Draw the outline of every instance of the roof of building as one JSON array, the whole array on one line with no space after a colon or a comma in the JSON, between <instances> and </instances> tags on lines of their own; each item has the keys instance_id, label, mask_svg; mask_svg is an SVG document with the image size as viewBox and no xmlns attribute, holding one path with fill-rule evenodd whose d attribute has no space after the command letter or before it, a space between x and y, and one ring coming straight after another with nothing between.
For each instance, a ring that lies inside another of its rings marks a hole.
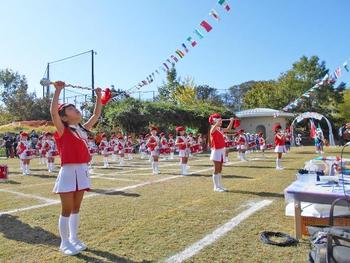
<instances>
[{"instance_id":1,"label":"roof of building","mask_svg":"<svg viewBox=\"0 0 350 263\"><path fill-rule=\"evenodd\" d=\"M295 115L296 114L281 111L273 109L267 108L257 108L253 109L250 109L237 112L236 115L239 118L258 117L294 117Z\"/></svg>"}]
</instances>

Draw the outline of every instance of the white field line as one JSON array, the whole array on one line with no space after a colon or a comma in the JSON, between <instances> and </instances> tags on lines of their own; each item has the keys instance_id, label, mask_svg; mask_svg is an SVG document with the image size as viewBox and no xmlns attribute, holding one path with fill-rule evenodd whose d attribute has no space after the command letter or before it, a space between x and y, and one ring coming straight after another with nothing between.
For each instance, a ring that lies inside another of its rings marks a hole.
<instances>
[{"instance_id":1,"label":"white field line","mask_svg":"<svg viewBox=\"0 0 350 263\"><path fill-rule=\"evenodd\" d=\"M120 188L114 189L109 190L104 193L95 193L89 194L84 196L84 199L97 196L115 192L128 190L137 188L149 185L160 183L174 179L179 178L184 178L184 176L170 176L172 177L161 178L163 179L147 181L142 183L128 186ZM20 212L44 207L52 205L60 204L60 201L56 200L52 200L51 203L41 204L42 205L37 205L21 208L5 211L0 211L0 216L4 214L14 214ZM212 167L188 173L188 175L212 170L213 168ZM229 164L241 163L243 161L230 163Z\"/></svg>"},{"instance_id":2,"label":"white field line","mask_svg":"<svg viewBox=\"0 0 350 263\"><path fill-rule=\"evenodd\" d=\"M118 178L108 177L102 176L105 174L101 174L94 176L90 176L90 178L97 179L107 180L116 181L120 181L135 182L141 182L141 180L128 179L122 178Z\"/></svg>"},{"instance_id":3,"label":"white field line","mask_svg":"<svg viewBox=\"0 0 350 263\"><path fill-rule=\"evenodd\" d=\"M34 187L39 186L50 185L54 185L54 181L45 183L32 184L22 185L15 188L9 187L11 188L7 188L7 190L13 190L22 189Z\"/></svg>"},{"instance_id":4,"label":"white field line","mask_svg":"<svg viewBox=\"0 0 350 263\"><path fill-rule=\"evenodd\" d=\"M40 196L29 194L27 194L11 190L4 189L0 189L0 192L4 192L13 194L18 195L24 197L35 199L37 199L43 201L47 203L50 203L57 200L42 197Z\"/></svg>"},{"instance_id":5,"label":"white field line","mask_svg":"<svg viewBox=\"0 0 350 263\"><path fill-rule=\"evenodd\" d=\"M126 170L110 173L113 174L124 174L126 172L130 172L146 170L150 170L152 169L151 165L152 164L147 162L148 163L144 163L146 164L144 165L149 164L149 167L146 167L134 168L130 170ZM179 165L179 162L175 162L177 163L174 163L163 165L160 164L159 167L160 169L164 167L176 166ZM189 165L190 164L193 162L204 161L201 159L197 159L199 160L193 160L189 161ZM95 168L102 169L103 171L104 167L102 166L93 166L93 170ZM123 168L123 166L111 166L108 168ZM130 167L126 167L124 168L128 168Z\"/></svg>"},{"instance_id":6,"label":"white field line","mask_svg":"<svg viewBox=\"0 0 350 263\"><path fill-rule=\"evenodd\" d=\"M200 240L196 242L182 251L170 257L163 262L168 263L179 263L184 261L192 257L201 251L201 250L217 241L217 240L225 235L234 228L253 214L259 210L269 205L274 201L270 200L263 200L253 204L249 208L245 210L217 229Z\"/></svg>"}]
</instances>

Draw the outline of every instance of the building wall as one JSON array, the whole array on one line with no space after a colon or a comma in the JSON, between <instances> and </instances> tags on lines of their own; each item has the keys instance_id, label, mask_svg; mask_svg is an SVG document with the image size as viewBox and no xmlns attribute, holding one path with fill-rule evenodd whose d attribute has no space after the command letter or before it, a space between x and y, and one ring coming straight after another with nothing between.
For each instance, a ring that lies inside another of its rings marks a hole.
<instances>
[{"instance_id":1,"label":"building wall","mask_svg":"<svg viewBox=\"0 0 350 263\"><path fill-rule=\"evenodd\" d=\"M271 117L258 117L240 118L241 124L239 128L243 129L247 132L252 133L256 133L257 131L257 127L261 125L265 127L266 131L266 134L264 134L264 138L267 138L267 143L274 143L274 131L273 133L272 128L276 123L280 123L282 127L282 129L286 129L286 124L287 122L285 117L279 117L275 118Z\"/></svg>"}]
</instances>

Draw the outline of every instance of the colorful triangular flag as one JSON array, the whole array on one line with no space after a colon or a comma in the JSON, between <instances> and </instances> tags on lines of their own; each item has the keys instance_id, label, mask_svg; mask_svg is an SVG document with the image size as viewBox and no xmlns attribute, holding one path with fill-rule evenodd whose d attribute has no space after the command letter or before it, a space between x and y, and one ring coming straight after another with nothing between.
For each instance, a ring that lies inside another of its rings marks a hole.
<instances>
[{"instance_id":1,"label":"colorful triangular flag","mask_svg":"<svg viewBox=\"0 0 350 263\"><path fill-rule=\"evenodd\" d=\"M188 37L187 40L189 42L190 42L192 47L194 47L198 44L197 43L195 40L194 41L192 37Z\"/></svg>"},{"instance_id":2,"label":"colorful triangular flag","mask_svg":"<svg viewBox=\"0 0 350 263\"><path fill-rule=\"evenodd\" d=\"M212 26L206 21L204 20L199 24L208 32L210 32L212 30Z\"/></svg>"},{"instance_id":3,"label":"colorful triangular flag","mask_svg":"<svg viewBox=\"0 0 350 263\"><path fill-rule=\"evenodd\" d=\"M171 57L177 64L178 60L174 55L171 55Z\"/></svg>"},{"instance_id":4,"label":"colorful triangular flag","mask_svg":"<svg viewBox=\"0 0 350 263\"><path fill-rule=\"evenodd\" d=\"M175 51L177 55L181 58L182 58L186 55L180 50L178 49Z\"/></svg>"},{"instance_id":5,"label":"colorful triangular flag","mask_svg":"<svg viewBox=\"0 0 350 263\"><path fill-rule=\"evenodd\" d=\"M200 30L197 29L193 32L201 39L205 38L204 37L202 33L201 34Z\"/></svg>"},{"instance_id":6,"label":"colorful triangular flag","mask_svg":"<svg viewBox=\"0 0 350 263\"><path fill-rule=\"evenodd\" d=\"M209 12L210 17L211 15L215 20L220 21L220 18L218 14L215 9L211 9L210 14Z\"/></svg>"},{"instance_id":7,"label":"colorful triangular flag","mask_svg":"<svg viewBox=\"0 0 350 263\"><path fill-rule=\"evenodd\" d=\"M189 51L185 44L183 43L182 42L182 47L183 47L186 53L190 52Z\"/></svg>"},{"instance_id":8,"label":"colorful triangular flag","mask_svg":"<svg viewBox=\"0 0 350 263\"><path fill-rule=\"evenodd\" d=\"M339 67L335 70L334 74L336 77L337 78L341 77L342 73L341 68Z\"/></svg>"}]
</instances>

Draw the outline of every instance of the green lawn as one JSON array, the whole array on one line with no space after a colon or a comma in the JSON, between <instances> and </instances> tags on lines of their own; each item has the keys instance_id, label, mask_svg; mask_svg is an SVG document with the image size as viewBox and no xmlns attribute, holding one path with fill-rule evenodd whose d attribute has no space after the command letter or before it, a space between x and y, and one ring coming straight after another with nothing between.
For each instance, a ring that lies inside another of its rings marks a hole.
<instances>
[{"instance_id":1,"label":"green lawn","mask_svg":"<svg viewBox=\"0 0 350 263\"><path fill-rule=\"evenodd\" d=\"M263 200L274 200L271 205L257 212L240 224L226 235L185 262L305 262L310 246L308 240L303 240L298 246L285 248L270 246L260 243L259 233L265 230L285 232L294 235L293 219L284 215L285 204L283 191L295 178L296 170L303 167L304 162L316 156L311 147L295 149L283 158L284 171L275 171L274 153L268 153L266 159L261 159L259 154L250 154L248 158L259 158L249 162L238 162L235 152L230 154L231 165L224 167L223 185L230 190L226 193L213 193L209 157L205 154L197 156L189 161L191 176L173 178L179 171L178 160L160 162L161 174L157 176L151 175L150 164L147 160L140 160L138 156L122 170L115 162L110 169L94 168L92 181L94 190L87 194L82 206L81 217L80 238L89 246L89 250L70 258L62 256L58 251L59 239L57 224L60 208L60 204L53 204L24 211L0 216L0 262L159 262L181 251L213 231L247 208L247 204ZM49 176L44 168L38 164L38 160L32 160L32 176L24 177L19 172L18 160L0 160L1 164L8 163L10 170L10 182L0 184L0 212L43 204L46 202L35 197L42 197L58 201L58 197L51 192L57 173ZM2 191L2 189L8 190L35 196L33 198ZM337 155L339 148L327 148L328 155ZM101 158L98 158L98 166L102 165Z\"/></svg>"}]
</instances>

